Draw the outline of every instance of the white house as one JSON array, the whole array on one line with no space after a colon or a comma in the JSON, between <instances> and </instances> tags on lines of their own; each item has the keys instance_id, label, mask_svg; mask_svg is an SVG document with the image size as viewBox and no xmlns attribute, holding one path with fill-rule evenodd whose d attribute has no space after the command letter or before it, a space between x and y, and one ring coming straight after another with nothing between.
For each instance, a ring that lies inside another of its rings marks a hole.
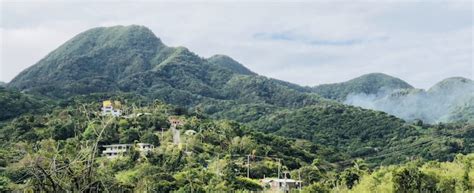
<instances>
[{"instance_id":1,"label":"white house","mask_svg":"<svg viewBox=\"0 0 474 193\"><path fill-rule=\"evenodd\" d=\"M133 144L113 144L111 145L104 145L105 149L102 153L102 155L107 157L108 158L115 158L123 155L129 152L130 150L133 146ZM142 155L145 155L154 149L154 145L146 143L137 143L135 147L135 150L139 151Z\"/></svg>"},{"instance_id":2,"label":"white house","mask_svg":"<svg viewBox=\"0 0 474 193\"><path fill-rule=\"evenodd\" d=\"M154 149L154 145L146 143L138 143L137 142L136 147L138 151L147 153Z\"/></svg>"},{"instance_id":3,"label":"white house","mask_svg":"<svg viewBox=\"0 0 474 193\"><path fill-rule=\"evenodd\" d=\"M265 192L289 192L293 190L299 189L301 186L301 181L291 179L265 178L260 180L260 181L264 188L265 186Z\"/></svg>"},{"instance_id":4,"label":"white house","mask_svg":"<svg viewBox=\"0 0 474 193\"><path fill-rule=\"evenodd\" d=\"M114 144L110 145L104 145L103 147L107 148L101 153L108 158L114 158L120 156L121 156L128 151L129 151L132 146L131 144Z\"/></svg>"},{"instance_id":5,"label":"white house","mask_svg":"<svg viewBox=\"0 0 474 193\"><path fill-rule=\"evenodd\" d=\"M121 108L121 104L120 101L115 101L105 100L107 101L103 101L103 105L101 109L102 109L102 114L103 116L108 115L117 116L115 117L121 116L122 112Z\"/></svg>"}]
</instances>

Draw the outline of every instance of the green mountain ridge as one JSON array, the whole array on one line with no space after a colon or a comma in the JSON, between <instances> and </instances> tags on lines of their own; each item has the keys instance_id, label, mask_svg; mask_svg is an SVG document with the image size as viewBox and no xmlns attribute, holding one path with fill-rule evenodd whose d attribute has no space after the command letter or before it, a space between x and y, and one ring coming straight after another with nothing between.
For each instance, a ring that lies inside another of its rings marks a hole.
<instances>
[{"instance_id":1,"label":"green mountain ridge","mask_svg":"<svg viewBox=\"0 0 474 193\"><path fill-rule=\"evenodd\" d=\"M393 77L382 73L370 73L350 80L345 82L340 83L328 84L319 85L312 88L313 91L326 98L327 98L339 101L344 101L349 94L353 93L376 94L382 89L390 90L405 89L409 89L414 88L404 81L398 78Z\"/></svg>"},{"instance_id":2,"label":"green mountain ridge","mask_svg":"<svg viewBox=\"0 0 474 193\"><path fill-rule=\"evenodd\" d=\"M442 122L474 122L474 117L472 115L470 106L474 106L473 100L474 96L474 82L469 79L461 77L452 77L439 82L426 91L422 89L416 89L412 88L389 91L383 90L376 94L351 93L343 103L386 112L409 121L419 119L429 123Z\"/></svg>"}]
</instances>

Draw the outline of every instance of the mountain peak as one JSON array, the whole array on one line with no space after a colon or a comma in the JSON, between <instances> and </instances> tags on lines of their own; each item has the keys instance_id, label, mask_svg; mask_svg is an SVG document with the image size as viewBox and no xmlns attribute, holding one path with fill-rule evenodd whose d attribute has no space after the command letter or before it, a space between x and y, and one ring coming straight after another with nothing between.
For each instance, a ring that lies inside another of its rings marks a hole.
<instances>
[{"instance_id":1,"label":"mountain peak","mask_svg":"<svg viewBox=\"0 0 474 193\"><path fill-rule=\"evenodd\" d=\"M393 76L391 76L387 74L379 72L372 72L374 73L370 73L362 75L358 77L354 78L348 81L351 81L361 79L367 79L365 80L372 79L390 79L395 80L393 79L402 80Z\"/></svg>"},{"instance_id":2,"label":"mountain peak","mask_svg":"<svg viewBox=\"0 0 474 193\"><path fill-rule=\"evenodd\" d=\"M398 78L382 73L369 73L350 80L345 83L364 84L369 84L380 89L380 88L384 88L398 89L402 88L404 89L409 88L413 88L413 87L404 81Z\"/></svg>"},{"instance_id":3,"label":"mountain peak","mask_svg":"<svg viewBox=\"0 0 474 193\"><path fill-rule=\"evenodd\" d=\"M369 73L350 80L345 82L332 84L325 84L314 87L313 90L317 93L326 98L340 100L345 100L347 96L352 93L376 94L382 90L380 89L387 89L391 90L402 89L409 89L413 88L411 85L400 79L383 73Z\"/></svg>"},{"instance_id":4,"label":"mountain peak","mask_svg":"<svg viewBox=\"0 0 474 193\"><path fill-rule=\"evenodd\" d=\"M460 89L464 90L469 89L474 91L474 81L470 79L462 77L449 77L451 78L446 78L432 86L428 91L431 92L436 92L444 90L446 90Z\"/></svg>"},{"instance_id":5,"label":"mountain peak","mask_svg":"<svg viewBox=\"0 0 474 193\"><path fill-rule=\"evenodd\" d=\"M153 68L152 60L159 53L167 48L160 39L155 36L151 30L143 26L135 25L125 26L99 27L90 29L78 34L50 53L34 65L23 71L11 81L9 85L20 89L41 88L48 90L53 82L76 83L80 80L89 83L83 83L88 87L93 87L93 84L101 84L99 90L106 90L111 89L112 83L128 75L145 71ZM78 86L70 88L70 90L78 89Z\"/></svg>"},{"instance_id":6,"label":"mountain peak","mask_svg":"<svg viewBox=\"0 0 474 193\"><path fill-rule=\"evenodd\" d=\"M164 45L159 38L157 38L151 30L143 26L133 25L128 26L123 26L101 27L94 28L81 33L76 36L62 46L60 47L65 47L76 54L79 51L89 52L83 48L95 49L108 48L118 48L155 50L160 47L164 46Z\"/></svg>"}]
</instances>

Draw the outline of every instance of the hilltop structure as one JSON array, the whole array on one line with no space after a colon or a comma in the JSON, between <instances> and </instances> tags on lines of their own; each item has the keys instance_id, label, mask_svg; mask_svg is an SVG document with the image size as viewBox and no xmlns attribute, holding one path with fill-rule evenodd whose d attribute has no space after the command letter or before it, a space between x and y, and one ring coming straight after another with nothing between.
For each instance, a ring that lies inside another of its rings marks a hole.
<instances>
[{"instance_id":1,"label":"hilltop structure","mask_svg":"<svg viewBox=\"0 0 474 193\"><path fill-rule=\"evenodd\" d=\"M103 101L102 110L102 114L103 116L110 115L118 117L121 116L122 112L121 108L122 108L121 102L120 101L116 101L106 100L107 101Z\"/></svg>"}]
</instances>

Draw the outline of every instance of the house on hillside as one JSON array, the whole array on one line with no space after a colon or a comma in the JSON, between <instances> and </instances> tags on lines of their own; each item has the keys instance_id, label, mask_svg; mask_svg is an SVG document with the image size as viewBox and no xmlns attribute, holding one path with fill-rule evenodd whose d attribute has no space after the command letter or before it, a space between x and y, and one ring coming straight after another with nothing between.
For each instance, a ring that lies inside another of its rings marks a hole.
<instances>
[{"instance_id":1,"label":"house on hillside","mask_svg":"<svg viewBox=\"0 0 474 193\"><path fill-rule=\"evenodd\" d=\"M117 116L115 117L121 116L122 112L121 108L122 108L120 101L116 101L106 100L107 101L103 101L101 111L102 109L102 115L104 116L108 115Z\"/></svg>"},{"instance_id":2,"label":"house on hillside","mask_svg":"<svg viewBox=\"0 0 474 193\"><path fill-rule=\"evenodd\" d=\"M121 156L128 152L132 146L132 144L114 144L110 145L104 145L105 150L102 151L102 155L107 157L108 158L113 158Z\"/></svg>"},{"instance_id":3,"label":"house on hillside","mask_svg":"<svg viewBox=\"0 0 474 193\"><path fill-rule=\"evenodd\" d=\"M183 126L185 123L185 121L179 117L175 116L170 116L168 119L168 120L170 123L172 127L181 126Z\"/></svg>"},{"instance_id":4,"label":"house on hillside","mask_svg":"<svg viewBox=\"0 0 474 193\"><path fill-rule=\"evenodd\" d=\"M134 114L131 114L123 116L123 117L127 119L136 118L143 116L149 116L153 114L150 113L138 113Z\"/></svg>"},{"instance_id":5,"label":"house on hillside","mask_svg":"<svg viewBox=\"0 0 474 193\"><path fill-rule=\"evenodd\" d=\"M133 144L113 144L111 145L104 145L105 150L102 151L102 155L110 159L122 156L126 154L130 151L133 146ZM154 145L146 143L139 143L135 144L135 149L143 155L147 154L154 149Z\"/></svg>"},{"instance_id":6,"label":"house on hillside","mask_svg":"<svg viewBox=\"0 0 474 193\"><path fill-rule=\"evenodd\" d=\"M294 190L300 189L301 187L301 181L290 179L269 178L265 178L260 180L260 182L264 188L264 192L291 192Z\"/></svg>"}]
</instances>

